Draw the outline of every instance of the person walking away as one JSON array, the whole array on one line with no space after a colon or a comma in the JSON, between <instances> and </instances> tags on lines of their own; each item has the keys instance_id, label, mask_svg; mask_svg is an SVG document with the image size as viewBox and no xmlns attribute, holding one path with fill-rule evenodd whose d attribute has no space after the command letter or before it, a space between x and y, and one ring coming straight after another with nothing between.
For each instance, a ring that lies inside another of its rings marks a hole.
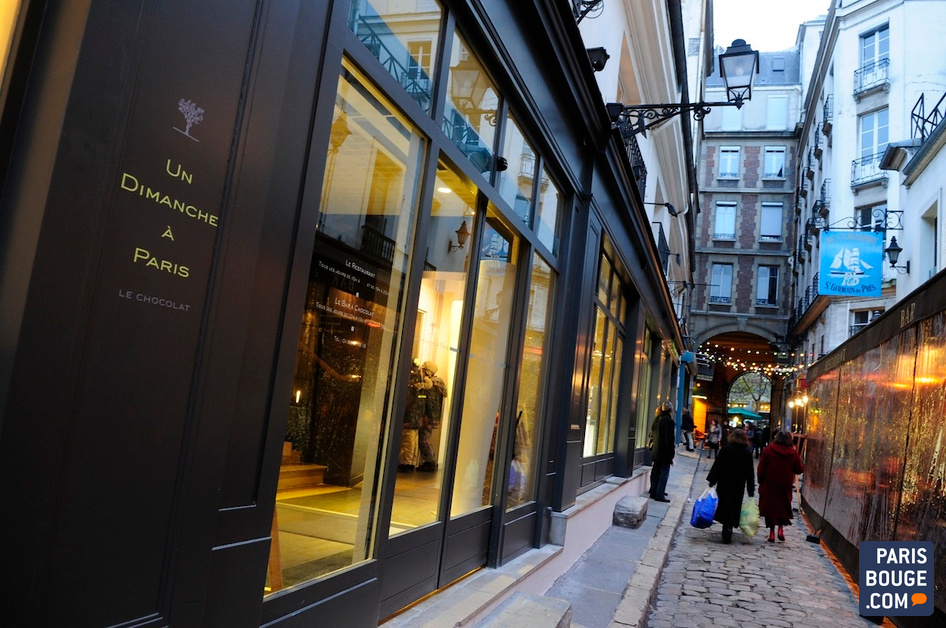
<instances>
[{"instance_id":1,"label":"person walking away","mask_svg":"<svg viewBox=\"0 0 946 628\"><path fill-rule=\"evenodd\" d=\"M785 541L783 526L792 524L793 513L792 508L793 489L796 475L804 472L804 467L797 449L793 446L791 433L780 431L775 434L774 442L763 450L758 468L760 502L759 507L760 513L765 519L765 523L769 530L768 542L775 542L775 527L779 528L777 534L780 541Z\"/></svg>"},{"instance_id":2,"label":"person walking away","mask_svg":"<svg viewBox=\"0 0 946 628\"><path fill-rule=\"evenodd\" d=\"M673 407L670 402L666 402L657 407L656 416L651 429L652 454L653 462L651 476L650 497L659 502L670 502L665 493L670 469L675 453L675 422L672 416Z\"/></svg>"},{"instance_id":3,"label":"person walking away","mask_svg":"<svg viewBox=\"0 0 946 628\"><path fill-rule=\"evenodd\" d=\"M693 418L688 407L684 406L681 413L681 430L685 445L686 445L686 450L691 452L694 451L693 431L695 427Z\"/></svg>"},{"instance_id":4,"label":"person walking away","mask_svg":"<svg viewBox=\"0 0 946 628\"><path fill-rule=\"evenodd\" d=\"M759 459L760 454L763 447L764 434L768 431L769 427L762 427L756 426L751 443L751 447L753 454L756 459Z\"/></svg>"},{"instance_id":5,"label":"person walking away","mask_svg":"<svg viewBox=\"0 0 946 628\"><path fill-rule=\"evenodd\" d=\"M747 421L744 426L746 432L746 436L748 440L748 448L751 454L752 453L754 445L756 430L752 422Z\"/></svg>"},{"instance_id":6,"label":"person walking away","mask_svg":"<svg viewBox=\"0 0 946 628\"><path fill-rule=\"evenodd\" d=\"M744 493L754 499L755 483L755 476L752 456L748 448L749 442L744 429L735 429L730 433L727 445L720 450L707 478L709 485L717 487L718 503L714 519L723 525L722 536L723 542L729 544L732 539L733 528L738 527Z\"/></svg>"},{"instance_id":7,"label":"person walking away","mask_svg":"<svg viewBox=\"0 0 946 628\"><path fill-rule=\"evenodd\" d=\"M712 418L710 426L705 438L705 443L708 445L709 449L708 459L712 459L714 452L717 452L717 458L722 435L722 429L716 420Z\"/></svg>"}]
</instances>

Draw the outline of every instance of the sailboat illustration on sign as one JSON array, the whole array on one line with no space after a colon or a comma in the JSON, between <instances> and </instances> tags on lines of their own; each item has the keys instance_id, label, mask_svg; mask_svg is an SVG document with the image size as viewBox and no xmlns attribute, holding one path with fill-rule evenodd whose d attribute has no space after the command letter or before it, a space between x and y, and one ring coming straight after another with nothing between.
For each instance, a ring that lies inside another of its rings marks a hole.
<instances>
[{"instance_id":1,"label":"sailboat illustration on sign","mask_svg":"<svg viewBox=\"0 0 946 628\"><path fill-rule=\"evenodd\" d=\"M874 268L860 258L859 248L855 247L851 248L843 247L839 251L830 265L831 275L841 276L851 274L863 274L868 270Z\"/></svg>"}]
</instances>

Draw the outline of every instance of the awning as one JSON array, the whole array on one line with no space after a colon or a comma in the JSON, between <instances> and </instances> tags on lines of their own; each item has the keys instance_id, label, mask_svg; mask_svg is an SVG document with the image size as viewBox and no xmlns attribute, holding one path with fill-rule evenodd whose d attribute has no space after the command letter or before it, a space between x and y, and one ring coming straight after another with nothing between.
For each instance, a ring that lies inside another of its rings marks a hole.
<instances>
[{"instance_id":1,"label":"awning","mask_svg":"<svg viewBox=\"0 0 946 628\"><path fill-rule=\"evenodd\" d=\"M742 417L746 419L751 419L758 420L764 418L758 414L743 408L728 408L728 415L734 415Z\"/></svg>"}]
</instances>

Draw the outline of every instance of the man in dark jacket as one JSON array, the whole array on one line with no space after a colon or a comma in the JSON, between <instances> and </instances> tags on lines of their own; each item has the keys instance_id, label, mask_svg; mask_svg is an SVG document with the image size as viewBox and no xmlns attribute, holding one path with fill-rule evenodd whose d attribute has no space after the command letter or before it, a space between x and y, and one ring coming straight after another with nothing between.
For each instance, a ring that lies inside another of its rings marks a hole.
<instances>
[{"instance_id":1,"label":"man in dark jacket","mask_svg":"<svg viewBox=\"0 0 946 628\"><path fill-rule=\"evenodd\" d=\"M658 407L656 417L652 425L651 432L652 453L653 463L651 474L650 498L660 502L670 502L665 493L670 469L675 453L675 436L676 426L672 415L673 407L670 402L665 402Z\"/></svg>"},{"instance_id":2,"label":"man in dark jacket","mask_svg":"<svg viewBox=\"0 0 946 628\"><path fill-rule=\"evenodd\" d=\"M683 407L681 414L681 432L687 451L694 451L693 431L695 427L693 418L688 407Z\"/></svg>"}]
</instances>

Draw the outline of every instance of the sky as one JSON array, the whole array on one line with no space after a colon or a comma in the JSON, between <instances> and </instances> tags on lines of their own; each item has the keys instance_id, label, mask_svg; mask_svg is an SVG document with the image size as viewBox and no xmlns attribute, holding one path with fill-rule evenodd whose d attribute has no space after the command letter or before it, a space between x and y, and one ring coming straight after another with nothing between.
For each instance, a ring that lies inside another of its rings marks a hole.
<instances>
[{"instance_id":1,"label":"sky","mask_svg":"<svg viewBox=\"0 0 946 628\"><path fill-rule=\"evenodd\" d=\"M714 44L724 48L730 45L733 40L739 38L744 39L755 51L777 51L791 48L795 43L799 25L803 22L821 15L827 15L831 0L714 0Z\"/></svg>"}]
</instances>

